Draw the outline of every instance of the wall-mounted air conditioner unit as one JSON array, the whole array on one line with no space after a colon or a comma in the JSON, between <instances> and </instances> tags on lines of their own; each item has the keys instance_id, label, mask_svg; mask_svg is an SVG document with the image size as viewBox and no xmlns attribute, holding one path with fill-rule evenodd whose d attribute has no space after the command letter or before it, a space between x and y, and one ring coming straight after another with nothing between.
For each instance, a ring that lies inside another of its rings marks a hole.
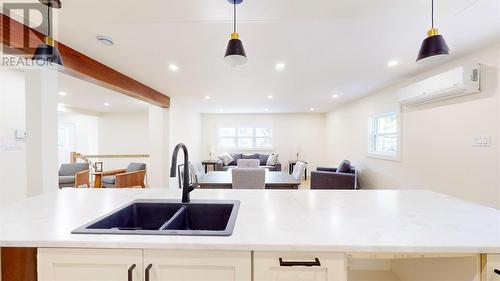
<instances>
[{"instance_id":1,"label":"wall-mounted air conditioner unit","mask_svg":"<svg viewBox=\"0 0 500 281\"><path fill-rule=\"evenodd\" d=\"M434 76L401 89L398 91L399 101L403 106L415 106L419 105L466 95L476 94L480 92L481 68L479 64L472 65L467 65L458 67L451 70Z\"/></svg>"}]
</instances>

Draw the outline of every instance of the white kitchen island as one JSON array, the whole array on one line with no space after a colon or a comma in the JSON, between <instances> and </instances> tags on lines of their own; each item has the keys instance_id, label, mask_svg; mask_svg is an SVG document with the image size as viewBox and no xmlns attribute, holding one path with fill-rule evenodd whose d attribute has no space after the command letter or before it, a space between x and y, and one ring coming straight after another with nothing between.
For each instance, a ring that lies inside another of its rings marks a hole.
<instances>
[{"instance_id":1,"label":"white kitchen island","mask_svg":"<svg viewBox=\"0 0 500 281\"><path fill-rule=\"evenodd\" d=\"M109 235L70 234L71 231L136 199L167 199L180 198L179 190L150 189L145 190L67 189L50 194L35 197L0 207L0 247L38 247L38 280L221 280L332 280L336 281L387 280L454 280L459 281L500 280L500 275L494 272L500 267L500 211L466 202L452 197L427 191L365 190L358 191L264 190L196 190L190 194L192 199L209 199L240 200L241 204L233 234L228 237ZM299 261L298 266L288 266L290 261Z\"/></svg>"}]
</instances>

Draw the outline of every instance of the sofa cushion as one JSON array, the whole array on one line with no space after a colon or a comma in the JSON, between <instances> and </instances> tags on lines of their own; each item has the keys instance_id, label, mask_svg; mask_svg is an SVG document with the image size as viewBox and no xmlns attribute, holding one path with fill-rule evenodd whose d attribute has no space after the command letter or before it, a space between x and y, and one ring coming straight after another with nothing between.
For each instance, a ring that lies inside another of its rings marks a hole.
<instances>
[{"instance_id":1,"label":"sofa cushion","mask_svg":"<svg viewBox=\"0 0 500 281\"><path fill-rule=\"evenodd\" d=\"M115 176L105 176L103 177L102 178L102 182L104 183L111 184L115 184L115 180L116 180Z\"/></svg>"},{"instance_id":2,"label":"sofa cushion","mask_svg":"<svg viewBox=\"0 0 500 281\"><path fill-rule=\"evenodd\" d=\"M229 153L223 153L222 155L218 156L218 159L221 160L224 165L225 166L226 166L232 162L233 162L234 159L232 157Z\"/></svg>"},{"instance_id":3,"label":"sofa cushion","mask_svg":"<svg viewBox=\"0 0 500 281\"><path fill-rule=\"evenodd\" d=\"M240 153L234 153L236 154L231 154L231 156L233 159L233 161L227 165L232 165L236 166L237 165L237 161L240 159L242 159L242 154Z\"/></svg>"},{"instance_id":4,"label":"sofa cushion","mask_svg":"<svg viewBox=\"0 0 500 281\"><path fill-rule=\"evenodd\" d=\"M253 153L255 154L244 154L242 155L242 159L259 159L259 154L257 153Z\"/></svg>"},{"instance_id":5,"label":"sofa cushion","mask_svg":"<svg viewBox=\"0 0 500 281\"><path fill-rule=\"evenodd\" d=\"M274 154L269 156L267 161L266 166L275 166L278 161L279 154Z\"/></svg>"},{"instance_id":6,"label":"sofa cushion","mask_svg":"<svg viewBox=\"0 0 500 281\"><path fill-rule=\"evenodd\" d=\"M337 172L340 173L347 173L349 172L351 168L351 164L350 161L346 160L343 160L339 165L337 169Z\"/></svg>"},{"instance_id":7,"label":"sofa cushion","mask_svg":"<svg viewBox=\"0 0 500 281\"><path fill-rule=\"evenodd\" d=\"M261 166L265 166L267 163L267 159L268 161L269 155L267 154L260 154L259 156L260 164Z\"/></svg>"},{"instance_id":8,"label":"sofa cushion","mask_svg":"<svg viewBox=\"0 0 500 281\"><path fill-rule=\"evenodd\" d=\"M146 169L146 164L142 163L135 163L133 162L129 164L126 169L126 172L132 172L144 170Z\"/></svg>"},{"instance_id":9,"label":"sofa cushion","mask_svg":"<svg viewBox=\"0 0 500 281\"><path fill-rule=\"evenodd\" d=\"M236 168L236 166L232 165L227 165L229 166L224 166L222 167L222 171L228 171L230 169Z\"/></svg>"},{"instance_id":10,"label":"sofa cushion","mask_svg":"<svg viewBox=\"0 0 500 281\"><path fill-rule=\"evenodd\" d=\"M75 176L59 176L59 184L74 184L75 182Z\"/></svg>"}]
</instances>

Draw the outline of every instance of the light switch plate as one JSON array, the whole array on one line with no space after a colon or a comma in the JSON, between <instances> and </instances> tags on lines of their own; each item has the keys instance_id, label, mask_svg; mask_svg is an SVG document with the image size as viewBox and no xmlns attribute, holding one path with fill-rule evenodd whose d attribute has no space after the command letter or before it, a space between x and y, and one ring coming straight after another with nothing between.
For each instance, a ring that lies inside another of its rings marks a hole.
<instances>
[{"instance_id":1,"label":"light switch plate","mask_svg":"<svg viewBox=\"0 0 500 281\"><path fill-rule=\"evenodd\" d=\"M473 144L471 144L475 147L490 147L491 145L491 137L486 135L481 135L477 136L474 136L473 139Z\"/></svg>"},{"instance_id":2,"label":"light switch plate","mask_svg":"<svg viewBox=\"0 0 500 281\"><path fill-rule=\"evenodd\" d=\"M0 142L0 150L23 150L24 148L24 144L19 142L11 141L4 141Z\"/></svg>"}]
</instances>

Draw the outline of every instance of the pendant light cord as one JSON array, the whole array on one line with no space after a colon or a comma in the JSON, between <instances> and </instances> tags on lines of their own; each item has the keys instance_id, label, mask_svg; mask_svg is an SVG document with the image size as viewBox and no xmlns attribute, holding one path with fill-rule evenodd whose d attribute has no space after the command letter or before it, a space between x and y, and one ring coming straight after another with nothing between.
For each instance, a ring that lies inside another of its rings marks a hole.
<instances>
[{"instance_id":1,"label":"pendant light cord","mask_svg":"<svg viewBox=\"0 0 500 281\"><path fill-rule=\"evenodd\" d=\"M51 29L50 14L50 7L51 6L47 5L47 10L48 26L48 31L47 36L49 36L50 38L51 34Z\"/></svg>"},{"instance_id":2,"label":"pendant light cord","mask_svg":"<svg viewBox=\"0 0 500 281\"><path fill-rule=\"evenodd\" d=\"M235 34L236 32L236 0L233 0L233 30Z\"/></svg>"},{"instance_id":3,"label":"pendant light cord","mask_svg":"<svg viewBox=\"0 0 500 281\"><path fill-rule=\"evenodd\" d=\"M434 0L431 0L431 4L432 6L431 10L432 18L432 28L434 28Z\"/></svg>"}]
</instances>

